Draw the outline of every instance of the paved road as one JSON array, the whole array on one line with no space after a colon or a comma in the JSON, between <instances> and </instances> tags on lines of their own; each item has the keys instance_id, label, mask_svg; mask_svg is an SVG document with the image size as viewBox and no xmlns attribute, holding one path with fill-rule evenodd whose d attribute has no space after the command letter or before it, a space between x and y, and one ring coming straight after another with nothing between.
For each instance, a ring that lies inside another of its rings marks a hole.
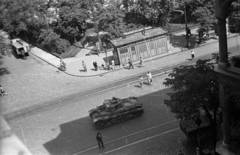
<instances>
[{"instance_id":1,"label":"paved road","mask_svg":"<svg viewBox=\"0 0 240 155\"><path fill-rule=\"evenodd\" d=\"M145 73L150 70L157 69L173 64L180 61L187 61L190 57L189 51L185 51L173 55L150 61L145 63L146 66L143 68L137 68L136 66L134 70L124 70L124 69L104 75L103 77L90 77L84 78L72 77L60 72L61 73L55 72L58 71L33 55L30 55L26 61L12 57L0 57L0 63L2 63L0 70L1 72L1 84L9 94L8 96L0 98L1 103L1 113L9 118L12 118L27 111L44 107L47 105L57 104L57 103L77 97L83 93L83 92L90 91L94 88L113 83L122 79L130 77L141 73ZM210 44L194 49L197 57L213 52L217 52L218 46L218 42ZM229 38L228 45L230 48L235 47L238 51L239 55L240 49L238 44L240 36L236 36L238 37Z\"/></svg>"},{"instance_id":2,"label":"paved road","mask_svg":"<svg viewBox=\"0 0 240 155\"><path fill-rule=\"evenodd\" d=\"M115 90L110 90L94 96L83 98L77 101L73 101L69 104L63 105L34 114L33 115L9 122L14 131L24 142L33 154L38 155L52 155L103 154L104 152L107 154L139 154L140 152L157 151L161 150L163 154L174 153L181 147L181 142L173 142L180 137L181 139L185 138L178 128L178 123L175 119L173 114L170 113L168 108L163 103L163 101L166 96L167 89L161 84L168 75L164 75L154 78L154 86L149 86L144 83L144 89L139 88L137 82L130 83L118 88ZM95 137L97 130L88 116L88 110L102 103L103 100L113 96L119 97L121 98L131 96L138 96L140 101L144 104L145 113L141 117L101 130L106 147L105 150L99 150L96 146ZM144 150L137 149L139 146ZM160 149L159 146L165 146Z\"/></svg>"},{"instance_id":3,"label":"paved road","mask_svg":"<svg viewBox=\"0 0 240 155\"><path fill-rule=\"evenodd\" d=\"M35 106L34 108L25 109L19 112L18 114L14 113L14 115L9 115L8 120L17 119L18 117L22 117L28 115L32 115L30 114L35 113L43 111L49 108L53 108L63 104L68 104L69 102L77 100L83 98L89 97L95 95L93 94L98 94L103 92L106 91L113 90L118 87L126 84L127 83L134 81L138 81L140 75L143 75L141 76L146 77L146 73L138 73L140 74L130 76L126 78L115 81L114 82L103 85L101 85L98 87L87 90L77 94L68 94L71 95L62 100L60 100L49 102L45 104L44 103L39 106ZM183 60L182 62L174 64L173 65L162 68L157 68L153 70L152 69L152 74L155 75L159 75L166 74L170 72L171 72L172 68L177 67L183 65L193 64L199 59L210 59L212 58L212 54L211 53L198 57L197 59L191 60ZM237 47L233 47L229 49L229 53L230 51L232 56L238 54L236 48L237 50Z\"/></svg>"},{"instance_id":4,"label":"paved road","mask_svg":"<svg viewBox=\"0 0 240 155\"><path fill-rule=\"evenodd\" d=\"M138 88L137 77L134 76L119 82L120 87L116 87L115 89L110 89L113 85L101 87L109 89L100 92L96 88L94 95L86 94L77 99L62 102L53 108L47 108L40 111L12 121L9 123L17 134L34 154L49 155L47 154L56 155L67 154L71 155L86 154L150 154L154 152L160 152L164 154L175 154L178 149L182 147L181 143L176 140L185 139L184 135L178 130L178 123L168 109L163 103L167 90L162 84L163 80L167 77L167 74L163 74L154 78L154 85L152 86L144 85L144 89ZM101 130L107 148L104 150L99 150L96 146L95 135L98 130L96 129L88 115L88 110L102 103L103 100L114 96L122 98L129 96L138 96L140 101L144 103L145 114L139 118L113 126L109 128ZM210 58L212 54L207 54L199 58ZM194 63L197 60L187 61L182 64ZM152 73L158 74L164 70L157 70ZM195 151L190 149L190 154ZM171 68L165 68L165 70L169 70ZM231 50L235 51L235 47ZM233 55L237 53L232 52Z\"/></svg>"}]
</instances>

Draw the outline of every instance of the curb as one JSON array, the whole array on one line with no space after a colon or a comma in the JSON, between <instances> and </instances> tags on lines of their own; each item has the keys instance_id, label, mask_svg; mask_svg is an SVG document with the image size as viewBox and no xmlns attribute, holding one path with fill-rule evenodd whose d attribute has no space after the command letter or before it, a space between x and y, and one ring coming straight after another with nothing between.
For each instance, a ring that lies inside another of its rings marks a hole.
<instances>
[{"instance_id":1,"label":"curb","mask_svg":"<svg viewBox=\"0 0 240 155\"><path fill-rule=\"evenodd\" d=\"M54 67L58 69L59 72L61 71L62 72L68 75L76 77L89 77L102 76L106 74L108 74L112 72L119 71L117 70L125 69L121 67L117 69L108 71L109 72L102 73L91 75L77 75L69 73L68 72L59 70L58 67L59 66L56 66L42 58L31 52L30 53L43 60ZM204 46L215 43L219 40L217 39L213 41L208 43L201 44L197 47L189 49L186 49L182 50L167 54L168 55L164 55L156 58L154 58L144 61L147 62L154 60L163 58L169 56L182 52L192 50L190 49L194 49ZM232 36L226 37L228 38L232 38L240 35L240 34L233 34ZM175 33L176 33L184 31L185 30L181 30L181 31L172 32ZM196 26L192 26L191 28L196 27L199 25L194 25Z\"/></svg>"},{"instance_id":2,"label":"curb","mask_svg":"<svg viewBox=\"0 0 240 155\"><path fill-rule=\"evenodd\" d=\"M65 73L71 76L80 77L89 77L100 76L111 73L112 72L114 72L125 68L121 67L120 68L113 70L108 71L108 72L96 74L94 75L75 75L70 73L64 72ZM181 50L176 52L170 53L166 55L164 55L160 57L150 59L145 61L146 62L148 62L154 60L163 58L169 56L176 54L181 52L190 51L191 49L186 49L188 50ZM192 49L194 49L199 48L206 45L212 44L217 42L218 41L217 39L213 41L208 43L201 44L200 46L193 48ZM240 35L240 34L238 34L234 35L236 34L233 35L226 38L232 38ZM160 68L166 67L167 66L164 66ZM150 70L151 72L155 70Z\"/></svg>"}]
</instances>

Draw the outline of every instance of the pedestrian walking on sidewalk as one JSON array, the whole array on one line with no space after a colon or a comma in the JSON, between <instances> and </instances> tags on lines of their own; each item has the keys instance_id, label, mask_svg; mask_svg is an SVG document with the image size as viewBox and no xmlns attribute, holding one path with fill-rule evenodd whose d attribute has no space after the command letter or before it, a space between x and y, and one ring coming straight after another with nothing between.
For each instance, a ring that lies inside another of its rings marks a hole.
<instances>
[{"instance_id":1,"label":"pedestrian walking on sidewalk","mask_svg":"<svg viewBox=\"0 0 240 155\"><path fill-rule=\"evenodd\" d=\"M115 63L113 58L111 62L112 64L112 68L115 69Z\"/></svg>"},{"instance_id":2,"label":"pedestrian walking on sidewalk","mask_svg":"<svg viewBox=\"0 0 240 155\"><path fill-rule=\"evenodd\" d=\"M101 134L98 132L96 138L96 139L98 143L99 148L105 148L104 145Z\"/></svg>"},{"instance_id":3,"label":"pedestrian walking on sidewalk","mask_svg":"<svg viewBox=\"0 0 240 155\"><path fill-rule=\"evenodd\" d=\"M96 72L98 69L97 62L95 61L94 60L93 65L95 69Z\"/></svg>"},{"instance_id":4,"label":"pedestrian walking on sidewalk","mask_svg":"<svg viewBox=\"0 0 240 155\"><path fill-rule=\"evenodd\" d=\"M143 67L143 63L142 56L141 58L140 56L139 67Z\"/></svg>"},{"instance_id":5,"label":"pedestrian walking on sidewalk","mask_svg":"<svg viewBox=\"0 0 240 155\"><path fill-rule=\"evenodd\" d=\"M143 78L144 77L140 76L139 81L140 87L143 88Z\"/></svg>"},{"instance_id":6,"label":"pedestrian walking on sidewalk","mask_svg":"<svg viewBox=\"0 0 240 155\"><path fill-rule=\"evenodd\" d=\"M130 68L134 69L133 65L131 60L129 58L128 64L129 62L129 69L132 69Z\"/></svg>"},{"instance_id":7,"label":"pedestrian walking on sidewalk","mask_svg":"<svg viewBox=\"0 0 240 155\"><path fill-rule=\"evenodd\" d=\"M194 59L195 55L194 51L192 49L191 54L191 58Z\"/></svg>"},{"instance_id":8,"label":"pedestrian walking on sidewalk","mask_svg":"<svg viewBox=\"0 0 240 155\"><path fill-rule=\"evenodd\" d=\"M153 82L152 78L152 76L151 72L148 71L147 76L149 86L150 85L152 85L152 80Z\"/></svg>"},{"instance_id":9,"label":"pedestrian walking on sidewalk","mask_svg":"<svg viewBox=\"0 0 240 155\"><path fill-rule=\"evenodd\" d=\"M82 64L84 72L87 72L87 67L84 61L82 61Z\"/></svg>"}]
</instances>

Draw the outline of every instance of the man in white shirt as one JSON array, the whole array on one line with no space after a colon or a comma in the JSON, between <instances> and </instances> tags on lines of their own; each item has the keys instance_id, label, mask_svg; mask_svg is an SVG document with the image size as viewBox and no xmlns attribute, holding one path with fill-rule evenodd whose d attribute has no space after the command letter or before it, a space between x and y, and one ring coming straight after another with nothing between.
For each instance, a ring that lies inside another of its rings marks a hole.
<instances>
[{"instance_id":1,"label":"man in white shirt","mask_svg":"<svg viewBox=\"0 0 240 155\"><path fill-rule=\"evenodd\" d=\"M148 70L147 76L149 85L152 85L152 75Z\"/></svg>"},{"instance_id":2,"label":"man in white shirt","mask_svg":"<svg viewBox=\"0 0 240 155\"><path fill-rule=\"evenodd\" d=\"M191 55L192 59L196 56L195 55L194 51L191 51Z\"/></svg>"}]
</instances>

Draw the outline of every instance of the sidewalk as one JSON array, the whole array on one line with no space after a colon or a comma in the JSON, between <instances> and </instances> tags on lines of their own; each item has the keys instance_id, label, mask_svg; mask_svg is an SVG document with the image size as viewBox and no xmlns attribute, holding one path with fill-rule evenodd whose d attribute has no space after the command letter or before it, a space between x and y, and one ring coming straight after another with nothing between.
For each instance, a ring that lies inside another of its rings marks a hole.
<instances>
[{"instance_id":1,"label":"sidewalk","mask_svg":"<svg viewBox=\"0 0 240 155\"><path fill-rule=\"evenodd\" d=\"M81 77L98 76L122 69L124 69L122 66L114 70L101 70L95 71L93 66L93 62L95 61L99 64L97 65L105 64L103 58L105 58L105 53L98 56L99 55L84 56L92 49L84 49L78 53L75 57L63 59L63 60L66 64L66 69L65 73L72 76ZM181 46L185 45L185 31L176 32L178 33L173 33L170 37L170 51L169 53L147 59L144 60L144 62L145 66L149 66L149 63L153 65L155 67L153 68L144 67L144 69L141 69L146 71L161 67L170 65L177 62L175 61L177 60L181 60L183 59L178 59L175 54L181 52L180 56L186 58L184 59L190 58L190 50L182 47ZM42 59L53 66L57 69L60 65L60 59L36 47L33 47L30 52L32 54ZM193 36L190 41L194 47L194 43L193 43L197 34L197 27L193 27L191 30ZM205 50L200 52L199 48L195 48L197 49L194 49L196 56L196 57L207 54L209 52ZM209 39L209 40L199 46L204 46L218 41L217 39ZM82 64L82 60L86 63L88 70L87 72L82 72L83 69ZM152 60L156 60L164 57L168 57L168 59L161 59L161 61L150 61ZM229 34L228 38L232 37L237 36L237 34ZM108 53L109 57L110 53Z\"/></svg>"}]
</instances>

